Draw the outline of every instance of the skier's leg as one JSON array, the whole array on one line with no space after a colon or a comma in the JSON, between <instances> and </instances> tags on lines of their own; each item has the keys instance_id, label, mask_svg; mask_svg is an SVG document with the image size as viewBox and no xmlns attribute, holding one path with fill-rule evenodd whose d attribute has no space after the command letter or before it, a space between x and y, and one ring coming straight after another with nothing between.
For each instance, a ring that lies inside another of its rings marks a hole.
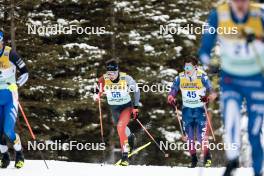
<instances>
[{"instance_id":1,"label":"skier's leg","mask_svg":"<svg viewBox=\"0 0 264 176\"><path fill-rule=\"evenodd\" d=\"M195 143L194 133L194 129L195 127L193 122L188 122L184 124L186 126L184 127L187 135L187 139L189 151L191 155L196 154Z\"/></svg>"},{"instance_id":2,"label":"skier's leg","mask_svg":"<svg viewBox=\"0 0 264 176\"><path fill-rule=\"evenodd\" d=\"M186 107L182 109L183 123L184 131L186 132L188 145L189 151L191 155L197 154L196 153L195 144L194 140L195 142L194 136L195 138L194 133L194 125L192 115L192 109L190 108L186 108Z\"/></svg>"},{"instance_id":3,"label":"skier's leg","mask_svg":"<svg viewBox=\"0 0 264 176\"><path fill-rule=\"evenodd\" d=\"M16 151L21 150L21 144L19 139L17 138L18 136L15 132L15 127L17 115L18 110L17 112L18 107L17 102L12 98L4 107L4 114L5 118L4 125L4 133L9 140L14 144L14 148ZM9 90L10 96L13 96L11 92Z\"/></svg>"},{"instance_id":4,"label":"skier's leg","mask_svg":"<svg viewBox=\"0 0 264 176\"><path fill-rule=\"evenodd\" d=\"M0 151L2 155L0 162L0 167L3 168L7 168L9 166L10 162L10 157L8 152L8 148L7 144L6 137L4 134L4 124L5 120L4 107L2 104L0 107ZM2 99L3 101L3 97L1 97ZM3 102L0 103L3 104Z\"/></svg>"},{"instance_id":5,"label":"skier's leg","mask_svg":"<svg viewBox=\"0 0 264 176\"><path fill-rule=\"evenodd\" d=\"M0 126L1 124L0 129L0 151L2 154L7 152L8 150L7 143L6 145L6 140L4 134L4 119L3 106L0 106Z\"/></svg>"},{"instance_id":6,"label":"skier's leg","mask_svg":"<svg viewBox=\"0 0 264 176\"><path fill-rule=\"evenodd\" d=\"M194 128L195 128L193 118L192 108L188 108L184 107L182 110L183 122L183 127L187 137L187 141L188 147L191 157L191 165L189 167L193 168L197 166L198 160L196 153L195 143Z\"/></svg>"},{"instance_id":7,"label":"skier's leg","mask_svg":"<svg viewBox=\"0 0 264 176\"><path fill-rule=\"evenodd\" d=\"M128 142L128 136L130 132L129 128L127 126L129 122L131 114L132 109L131 108L127 108L123 110L120 115L117 125L117 129L120 140L120 144L123 152L123 150L124 144Z\"/></svg>"},{"instance_id":8,"label":"skier's leg","mask_svg":"<svg viewBox=\"0 0 264 176\"><path fill-rule=\"evenodd\" d=\"M224 139L225 143L229 146L235 146L235 148L229 149L226 150L226 155L228 160L230 161L238 158L239 157L240 145L240 118L241 116L240 111L242 104L242 96L237 91L232 89L232 88L226 86L226 87L223 88L223 93L221 99L221 109L222 111L225 130L225 135Z\"/></svg>"},{"instance_id":9,"label":"skier's leg","mask_svg":"<svg viewBox=\"0 0 264 176\"><path fill-rule=\"evenodd\" d=\"M204 159L204 164L206 167L210 167L211 165L211 157L210 152L208 148L209 147L208 134L208 126L207 121L205 116L205 112L204 108L198 108L196 109L197 113L196 126L196 131L197 139L201 145L203 153Z\"/></svg>"},{"instance_id":10,"label":"skier's leg","mask_svg":"<svg viewBox=\"0 0 264 176\"><path fill-rule=\"evenodd\" d=\"M263 173L263 152L263 148L261 142L261 130L263 122L264 112L264 89L263 91L264 84L264 80L262 76L260 79L259 77L259 81L261 85L259 88L252 88L252 90L248 89L245 90L245 93L247 93L246 100L247 98L247 102L248 116L249 116L248 121L248 135L252 150L252 154L253 168L256 176L257 175L261 175L261 173Z\"/></svg>"},{"instance_id":11,"label":"skier's leg","mask_svg":"<svg viewBox=\"0 0 264 176\"><path fill-rule=\"evenodd\" d=\"M130 150L128 142L128 136L130 132L129 128L127 126L129 122L132 110L132 108L131 107L127 107L121 112L118 123L117 124L117 129L120 140L120 143L122 151L122 155L121 164L122 166L126 166L129 165L128 160L128 154Z\"/></svg>"},{"instance_id":12,"label":"skier's leg","mask_svg":"<svg viewBox=\"0 0 264 176\"><path fill-rule=\"evenodd\" d=\"M239 163L240 143L240 118L241 116L240 111L242 104L242 96L240 92L241 85L240 87L238 87L234 86L232 78L224 73L222 73L221 84L221 89L222 93L221 98L221 110L223 118L225 132L224 141L225 145L229 146L233 146L232 147L228 147L225 152L226 152L227 160L228 160L225 171L223 175L225 176L229 176L232 174L233 170L239 167Z\"/></svg>"},{"instance_id":13,"label":"skier's leg","mask_svg":"<svg viewBox=\"0 0 264 176\"><path fill-rule=\"evenodd\" d=\"M10 101L8 101L4 107L4 113L5 117L4 126L4 132L7 138L13 143L13 147L16 152L16 156L15 167L19 168L23 167L24 163L24 157L22 151L22 147L20 138L18 134L16 133L15 132L15 126L17 117L18 109L18 103L16 99L17 95L17 92L13 91L14 92L8 91L10 98L11 96Z\"/></svg>"}]
</instances>

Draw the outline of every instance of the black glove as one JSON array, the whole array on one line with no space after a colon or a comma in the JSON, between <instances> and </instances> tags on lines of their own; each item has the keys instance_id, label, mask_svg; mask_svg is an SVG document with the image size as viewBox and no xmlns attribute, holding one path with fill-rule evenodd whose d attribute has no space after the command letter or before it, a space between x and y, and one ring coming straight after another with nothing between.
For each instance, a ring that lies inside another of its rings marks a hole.
<instances>
[{"instance_id":1,"label":"black glove","mask_svg":"<svg viewBox=\"0 0 264 176\"><path fill-rule=\"evenodd\" d=\"M134 106L132 110L132 115L134 120L138 119L139 113L138 106Z\"/></svg>"},{"instance_id":2,"label":"black glove","mask_svg":"<svg viewBox=\"0 0 264 176\"><path fill-rule=\"evenodd\" d=\"M200 100L205 103L208 103L209 101L209 97L207 96L200 96Z\"/></svg>"}]
</instances>

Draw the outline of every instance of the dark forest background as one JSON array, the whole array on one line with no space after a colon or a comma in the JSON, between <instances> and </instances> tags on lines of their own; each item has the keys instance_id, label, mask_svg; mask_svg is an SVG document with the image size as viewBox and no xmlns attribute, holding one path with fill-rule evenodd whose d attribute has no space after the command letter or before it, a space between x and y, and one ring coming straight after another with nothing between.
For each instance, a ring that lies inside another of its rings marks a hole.
<instances>
[{"instance_id":1,"label":"dark forest background","mask_svg":"<svg viewBox=\"0 0 264 176\"><path fill-rule=\"evenodd\" d=\"M183 27L189 24L200 26L204 23L211 8L215 5L214 1L206 0L139 0L121 1L99 0L38 0L30 1L0 0L0 27L5 33L6 45L12 45L26 62L30 72L30 78L26 85L19 89L20 101L39 141L52 141L59 140L64 141L77 140L83 142L101 142L100 131L98 105L93 102L91 89L97 78L103 74L105 61L111 58L115 58L119 61L121 70L132 76L139 82L150 85L155 84L169 84L182 69L183 58L197 54L201 36L184 33L172 35L159 34L160 25L166 25L173 26L178 25ZM153 135L157 141L164 141L169 140L172 144L181 142L179 128L175 114L166 102L167 92L159 93L141 93L140 119ZM136 164L159 165L184 165L188 163L188 151L169 151L170 157L166 159L156 146L153 144L135 157L132 163ZM107 34L95 35L62 34L56 35L48 35L28 34L28 26L33 24L48 25L62 24L66 25L73 24L84 27L90 26L95 27L105 27ZM119 148L119 142L116 131L112 124L110 112L105 101L102 102L103 120L105 139L107 144L106 159L110 164L119 158L119 153L113 149ZM46 159L88 162L102 162L102 151L44 151ZM23 120L20 116L17 130L21 135L25 150L26 159L40 159L39 153L35 151L27 151L27 141L32 140ZM213 111L213 124L218 142L222 141L222 127L218 109L218 102L209 106ZM148 137L136 123L131 121L130 125L136 134L138 146L151 140ZM212 151L213 157L213 165L218 166L224 163L224 151ZM210 76L217 90L217 76Z\"/></svg>"}]
</instances>

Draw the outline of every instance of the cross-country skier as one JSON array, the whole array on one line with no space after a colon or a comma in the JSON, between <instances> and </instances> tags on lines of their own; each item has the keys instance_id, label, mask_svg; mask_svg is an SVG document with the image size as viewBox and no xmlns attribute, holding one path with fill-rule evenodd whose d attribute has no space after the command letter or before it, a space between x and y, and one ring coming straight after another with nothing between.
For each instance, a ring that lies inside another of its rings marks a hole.
<instances>
[{"instance_id":1,"label":"cross-country skier","mask_svg":"<svg viewBox=\"0 0 264 176\"><path fill-rule=\"evenodd\" d=\"M184 71L180 73L175 79L167 100L169 104L175 106L176 96L179 90L181 91L183 104L182 108L183 124L185 133L186 131L188 145L191 156L191 163L190 167L196 167L198 160L196 155L195 144L195 129L196 131L197 138L200 144L204 144L203 150L204 160L204 167L211 167L211 157L210 153L208 149L207 128L207 122L205 114L204 103L207 103L209 100L212 101L216 98L216 94L213 90L210 82L205 72L197 68L198 64L198 60L194 57L189 57L185 60Z\"/></svg>"},{"instance_id":2,"label":"cross-country skier","mask_svg":"<svg viewBox=\"0 0 264 176\"><path fill-rule=\"evenodd\" d=\"M248 116L248 135L252 150L253 169L256 176L262 176L263 172L263 149L261 145L261 129L264 113L264 79L263 75L264 63L264 46L263 42L264 30L264 13L259 4L255 4L247 0L230 0L229 2L219 5L216 9L212 10L208 18L208 29L211 28L210 32L207 31L202 37L201 46L199 53L201 60L205 66L209 66L210 54L217 40L220 46L221 72L221 100L222 112L225 129L225 143L229 146L236 146L226 151L228 161L224 176L230 176L235 168L239 167L240 137L240 128L241 108L243 100L246 100L246 105ZM211 33L216 29L221 32Z\"/></svg>"},{"instance_id":3,"label":"cross-country skier","mask_svg":"<svg viewBox=\"0 0 264 176\"><path fill-rule=\"evenodd\" d=\"M15 126L18 110L18 101L17 103L18 94L17 85L20 87L25 84L28 78L28 71L24 61L22 60L12 48L5 45L4 42L4 37L3 32L0 31L0 149L2 156L0 163L0 168L6 168L10 163L10 159L6 142L6 138L12 143L15 151L16 156L15 161L15 167L19 168L23 167L24 163L24 156L23 156L21 143L19 135L15 131ZM16 82L16 69L18 69L20 73L20 76Z\"/></svg>"},{"instance_id":4,"label":"cross-country skier","mask_svg":"<svg viewBox=\"0 0 264 176\"><path fill-rule=\"evenodd\" d=\"M98 94L95 94L95 100L99 101L98 100L104 92L106 94L107 100L112 113L112 119L117 129L118 134L120 139L120 143L122 152L122 160L120 165L125 166L129 165L128 158L128 154L134 147L134 135L127 126L130 120L131 114L132 114L134 119L138 119L138 113L139 113L138 109L140 97L140 92L134 79L130 76L123 72L120 72L117 62L113 59L106 62L106 67L107 73L100 77L98 82L99 84L100 90ZM129 92L133 92L134 96L133 102L130 96Z\"/></svg>"}]
</instances>

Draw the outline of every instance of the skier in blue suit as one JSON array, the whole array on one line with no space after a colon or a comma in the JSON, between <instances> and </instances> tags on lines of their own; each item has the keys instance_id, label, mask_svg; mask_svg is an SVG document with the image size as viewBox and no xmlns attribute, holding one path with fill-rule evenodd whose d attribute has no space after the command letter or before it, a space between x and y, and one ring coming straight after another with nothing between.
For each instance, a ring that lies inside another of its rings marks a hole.
<instances>
[{"instance_id":1,"label":"skier in blue suit","mask_svg":"<svg viewBox=\"0 0 264 176\"><path fill-rule=\"evenodd\" d=\"M248 0L230 0L229 2L219 5L216 9L212 10L208 18L208 29L219 29L227 31L231 29L231 32L212 32L213 30L205 32L202 38L199 54L200 59L205 66L210 66L209 61L211 51L217 41L220 47L221 69L220 75L221 101L221 107L225 129L225 143L236 147L226 151L228 161L224 176L230 176L235 168L239 167L240 133L240 122L242 102L245 98L248 115L248 133L249 139L252 149L252 153L253 167L255 176L262 176L263 172L263 148L261 142L261 128L263 123L264 109L264 79L263 75L264 65L264 45L263 41L264 31L264 12L260 5L252 3Z\"/></svg>"}]
</instances>

